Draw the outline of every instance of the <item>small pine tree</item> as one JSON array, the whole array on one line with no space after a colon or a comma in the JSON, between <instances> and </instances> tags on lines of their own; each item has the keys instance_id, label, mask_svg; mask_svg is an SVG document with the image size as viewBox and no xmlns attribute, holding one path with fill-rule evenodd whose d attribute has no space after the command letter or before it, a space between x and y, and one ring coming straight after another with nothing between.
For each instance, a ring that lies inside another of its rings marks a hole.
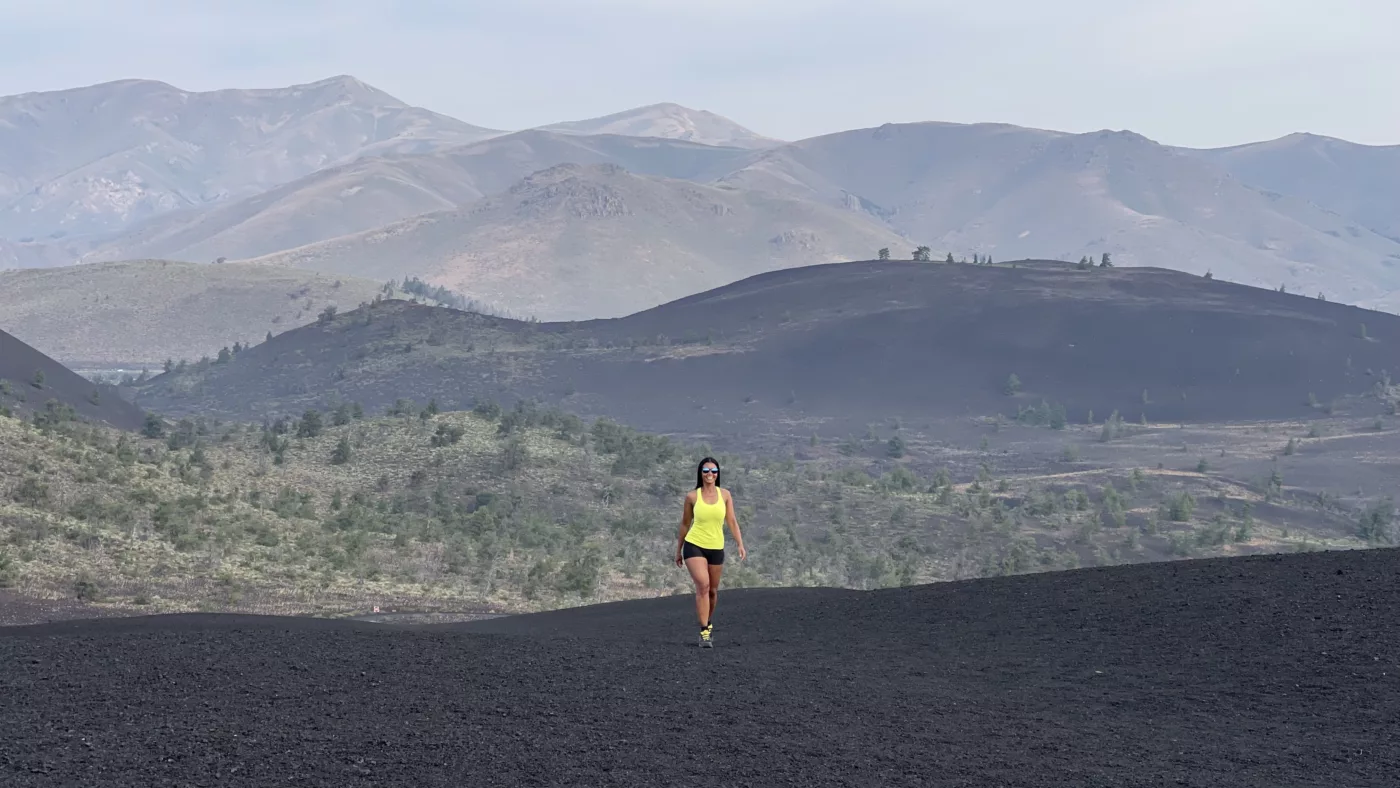
<instances>
[{"instance_id":1,"label":"small pine tree","mask_svg":"<svg viewBox=\"0 0 1400 788\"><path fill-rule=\"evenodd\" d=\"M1122 430L1123 423L1118 411L1114 410L1108 419L1104 423L1099 438L1099 442L1107 442L1119 436Z\"/></svg>"},{"instance_id":2,"label":"small pine tree","mask_svg":"<svg viewBox=\"0 0 1400 788\"><path fill-rule=\"evenodd\" d=\"M887 442L887 452L890 457L895 458L899 458L904 455L906 447L904 440L899 435L895 435Z\"/></svg>"},{"instance_id":3,"label":"small pine tree","mask_svg":"<svg viewBox=\"0 0 1400 788\"><path fill-rule=\"evenodd\" d=\"M1193 512L1196 502L1189 492L1183 491L1170 502L1168 514L1171 520L1175 522L1184 522L1189 521Z\"/></svg>"},{"instance_id":4,"label":"small pine tree","mask_svg":"<svg viewBox=\"0 0 1400 788\"><path fill-rule=\"evenodd\" d=\"M165 434L164 422L154 413L149 413L145 416L142 433L145 437L152 438L162 438Z\"/></svg>"},{"instance_id":5,"label":"small pine tree","mask_svg":"<svg viewBox=\"0 0 1400 788\"><path fill-rule=\"evenodd\" d=\"M335 465L341 465L346 464L352 459L352 447L347 437L342 435L339 440L331 455L331 463Z\"/></svg>"},{"instance_id":6,"label":"small pine tree","mask_svg":"<svg viewBox=\"0 0 1400 788\"><path fill-rule=\"evenodd\" d=\"M955 263L955 259L951 252L948 252L944 263L951 264Z\"/></svg>"},{"instance_id":7,"label":"small pine tree","mask_svg":"<svg viewBox=\"0 0 1400 788\"><path fill-rule=\"evenodd\" d=\"M1100 260L1099 267L1105 268L1109 267L1113 267L1111 260L1110 254L1106 252L1103 252Z\"/></svg>"},{"instance_id":8,"label":"small pine tree","mask_svg":"<svg viewBox=\"0 0 1400 788\"><path fill-rule=\"evenodd\" d=\"M304 438L314 438L321 434L323 427L323 422L321 413L313 409L308 409L304 413L297 426L297 437Z\"/></svg>"},{"instance_id":9,"label":"small pine tree","mask_svg":"<svg viewBox=\"0 0 1400 788\"><path fill-rule=\"evenodd\" d=\"M890 250L887 248L882 248L878 250L878 260L890 260Z\"/></svg>"},{"instance_id":10,"label":"small pine tree","mask_svg":"<svg viewBox=\"0 0 1400 788\"><path fill-rule=\"evenodd\" d=\"M1010 396L1019 392L1022 387L1021 381L1015 373L1011 373L1008 378L1003 390L1006 395Z\"/></svg>"},{"instance_id":11,"label":"small pine tree","mask_svg":"<svg viewBox=\"0 0 1400 788\"><path fill-rule=\"evenodd\" d=\"M31 381L32 386L37 389L42 389L45 381L45 375L41 369L35 371Z\"/></svg>"}]
</instances>

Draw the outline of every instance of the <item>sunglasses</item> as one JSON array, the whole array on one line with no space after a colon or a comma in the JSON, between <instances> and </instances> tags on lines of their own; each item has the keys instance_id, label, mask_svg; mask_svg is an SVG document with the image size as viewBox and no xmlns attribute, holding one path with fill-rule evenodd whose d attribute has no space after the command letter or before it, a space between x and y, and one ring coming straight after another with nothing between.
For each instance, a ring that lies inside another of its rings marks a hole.
<instances>
[{"instance_id":1,"label":"sunglasses","mask_svg":"<svg viewBox=\"0 0 1400 788\"><path fill-rule=\"evenodd\" d=\"M702 468L700 473L712 473L717 474L719 469L715 468Z\"/></svg>"}]
</instances>

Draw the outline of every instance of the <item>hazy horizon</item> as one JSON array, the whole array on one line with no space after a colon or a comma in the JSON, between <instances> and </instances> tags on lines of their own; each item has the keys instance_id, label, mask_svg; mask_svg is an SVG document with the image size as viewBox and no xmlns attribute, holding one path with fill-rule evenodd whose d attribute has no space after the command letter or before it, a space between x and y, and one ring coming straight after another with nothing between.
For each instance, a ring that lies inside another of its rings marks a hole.
<instances>
[{"instance_id":1,"label":"hazy horizon","mask_svg":"<svg viewBox=\"0 0 1400 788\"><path fill-rule=\"evenodd\" d=\"M1371 145L1400 144L1400 108L1383 98L1400 93L1400 53L1388 47L1384 30L1400 28L1400 7L1375 0L1353 0L1324 8L1297 0L1184 0L1169 8L1124 9L1106 0L1079 0L1070 7L1043 8L1026 0L995 0L972 8L938 0L712 2L705 9L655 0L597 0L586 7L560 0L521 0L510 5L429 1L391 6L368 2L210 2L196 9L164 0L134 0L117 7L92 0L71 0L42 7L0 8L0 95L52 91L130 78L159 80L189 91L285 87L347 73L408 102L472 124L510 130L593 117L666 101L721 114L760 134L790 140L893 122L994 122L1071 132L1126 128L1168 145L1222 147L1306 132Z\"/></svg>"}]
</instances>

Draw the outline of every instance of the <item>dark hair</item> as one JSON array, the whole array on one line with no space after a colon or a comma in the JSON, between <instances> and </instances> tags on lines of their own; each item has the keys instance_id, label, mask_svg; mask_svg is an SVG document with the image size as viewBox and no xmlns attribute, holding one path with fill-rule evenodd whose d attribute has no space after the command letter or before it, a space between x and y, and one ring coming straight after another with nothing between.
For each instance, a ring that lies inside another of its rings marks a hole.
<instances>
[{"instance_id":1,"label":"dark hair","mask_svg":"<svg viewBox=\"0 0 1400 788\"><path fill-rule=\"evenodd\" d=\"M704 467L707 463L712 463L717 470L715 482L717 488L720 486L720 479L722 475L722 470L718 461L711 457L706 457L702 459L697 467L696 476L696 489L702 488L703 484L702 475L700 469Z\"/></svg>"}]
</instances>

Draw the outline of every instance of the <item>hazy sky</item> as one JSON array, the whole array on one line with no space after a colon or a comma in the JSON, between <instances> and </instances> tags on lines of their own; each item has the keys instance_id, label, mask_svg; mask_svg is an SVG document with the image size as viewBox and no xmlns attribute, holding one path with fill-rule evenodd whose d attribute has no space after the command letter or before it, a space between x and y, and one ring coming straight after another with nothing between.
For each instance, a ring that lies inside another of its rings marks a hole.
<instances>
[{"instance_id":1,"label":"hazy sky","mask_svg":"<svg viewBox=\"0 0 1400 788\"><path fill-rule=\"evenodd\" d=\"M1307 131L1373 144L1400 144L1400 57L1400 2L1389 0L750 0L0 0L0 95L63 88L129 77L155 78L189 90L281 86L349 73L406 101L480 125L508 130L594 116L664 100L715 111L764 134L789 139L889 122L928 120L1004 122L1070 131L1129 128L1164 143L1195 146L1225 145Z\"/></svg>"}]
</instances>

